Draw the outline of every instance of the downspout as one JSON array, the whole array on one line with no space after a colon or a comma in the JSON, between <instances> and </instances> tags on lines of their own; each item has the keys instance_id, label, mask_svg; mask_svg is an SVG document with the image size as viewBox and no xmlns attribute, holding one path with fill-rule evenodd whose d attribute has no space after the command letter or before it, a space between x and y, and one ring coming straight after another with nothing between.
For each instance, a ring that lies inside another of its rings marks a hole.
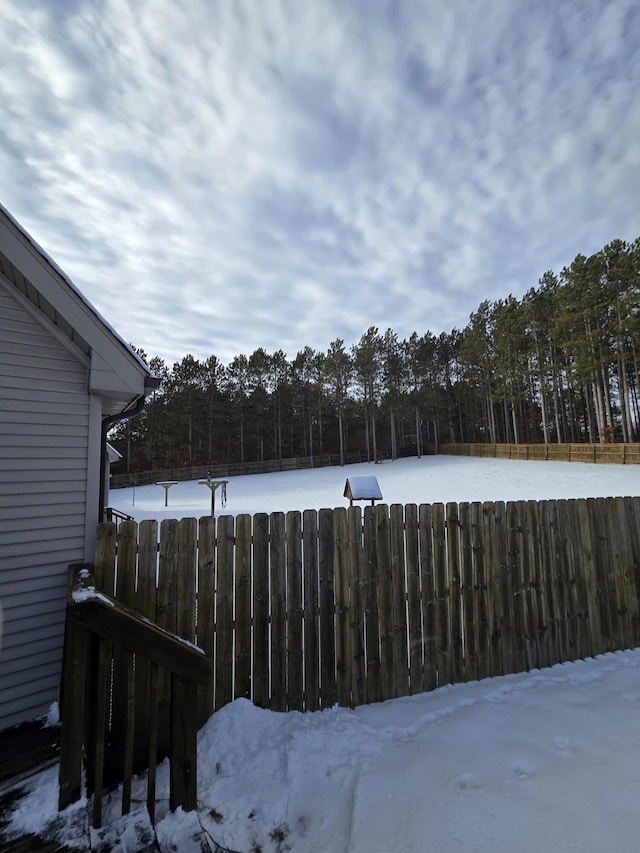
<instances>
[{"instance_id":1,"label":"downspout","mask_svg":"<svg viewBox=\"0 0 640 853\"><path fill-rule=\"evenodd\" d=\"M103 520L105 505L105 499L107 452L107 436L109 431L115 423L134 416L142 411L148 394L159 387L161 380L157 377L149 376L144 379L144 391L120 412L103 418L101 429L101 448L98 517L99 521Z\"/></svg>"}]
</instances>

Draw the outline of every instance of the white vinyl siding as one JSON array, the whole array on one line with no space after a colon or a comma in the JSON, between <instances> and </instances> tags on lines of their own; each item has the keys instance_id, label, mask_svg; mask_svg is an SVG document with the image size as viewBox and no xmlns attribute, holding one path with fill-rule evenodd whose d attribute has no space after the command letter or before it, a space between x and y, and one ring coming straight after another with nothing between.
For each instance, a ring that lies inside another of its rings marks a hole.
<instances>
[{"instance_id":1,"label":"white vinyl siding","mask_svg":"<svg viewBox=\"0 0 640 853\"><path fill-rule=\"evenodd\" d=\"M68 564L84 559L90 404L87 367L76 358L4 288L0 286L0 597L3 613L3 632L0 653L0 730L45 713L57 696L59 684Z\"/></svg>"}]
</instances>

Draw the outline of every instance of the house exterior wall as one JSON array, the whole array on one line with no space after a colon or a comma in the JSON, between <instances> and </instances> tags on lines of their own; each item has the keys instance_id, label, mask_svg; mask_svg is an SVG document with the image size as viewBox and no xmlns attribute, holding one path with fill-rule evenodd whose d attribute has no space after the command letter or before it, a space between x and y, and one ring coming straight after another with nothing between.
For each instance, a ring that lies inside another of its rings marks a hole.
<instances>
[{"instance_id":1,"label":"house exterior wall","mask_svg":"<svg viewBox=\"0 0 640 853\"><path fill-rule=\"evenodd\" d=\"M86 487L99 477L99 446L100 400L88 394L88 365L74 355L12 295L11 286L4 284L0 275L0 601L3 613L0 647L0 730L44 714L57 697L62 652L68 564L88 558L87 530L97 519L97 508ZM96 459L88 462L90 448Z\"/></svg>"}]
</instances>

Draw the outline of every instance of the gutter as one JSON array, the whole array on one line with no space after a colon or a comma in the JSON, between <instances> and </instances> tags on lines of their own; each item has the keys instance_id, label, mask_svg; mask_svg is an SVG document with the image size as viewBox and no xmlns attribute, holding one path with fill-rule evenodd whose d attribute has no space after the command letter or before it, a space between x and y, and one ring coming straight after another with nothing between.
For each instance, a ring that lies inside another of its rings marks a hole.
<instances>
[{"instance_id":1,"label":"gutter","mask_svg":"<svg viewBox=\"0 0 640 853\"><path fill-rule=\"evenodd\" d=\"M144 392L137 397L120 412L106 417L102 420L101 435L100 474L98 517L99 523L103 520L105 505L106 471L107 455L107 436L109 431L115 423L133 417L142 411L147 397L150 393L158 388L161 383L161 379L154 376L146 376L144 382Z\"/></svg>"}]
</instances>

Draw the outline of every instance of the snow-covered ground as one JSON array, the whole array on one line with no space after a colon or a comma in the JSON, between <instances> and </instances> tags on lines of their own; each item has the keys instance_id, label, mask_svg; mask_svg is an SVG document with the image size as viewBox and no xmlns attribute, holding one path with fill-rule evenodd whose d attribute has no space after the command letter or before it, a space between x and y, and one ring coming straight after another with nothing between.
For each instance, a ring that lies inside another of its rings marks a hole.
<instances>
[{"instance_id":1,"label":"snow-covered ground","mask_svg":"<svg viewBox=\"0 0 640 853\"><path fill-rule=\"evenodd\" d=\"M385 503L425 503L612 496L640 495L640 466L600 465L581 463L485 459L451 456L430 456L387 461L381 464L363 463L346 466L232 477L228 478L226 507L221 507L220 490L216 494L216 515L284 511L349 505L343 496L346 478L356 475L376 475ZM110 494L110 505L140 520L147 518L175 518L206 515L210 513L210 489L196 481L177 483L168 490L168 507L164 508L164 488L156 485L114 490Z\"/></svg>"},{"instance_id":2,"label":"snow-covered ground","mask_svg":"<svg viewBox=\"0 0 640 853\"><path fill-rule=\"evenodd\" d=\"M640 836L640 648L515 675L441 688L430 693L350 710L338 707L310 714L267 712L239 699L214 715L199 734L198 812L168 814L168 770L164 764L159 773L156 835L162 850L193 851L216 849L213 840L232 851L314 853L444 853L448 851L507 853L634 851ZM230 478L226 513L255 512L346 505L342 494L346 475L375 473L387 503L527 499L638 494L639 467L432 457L366 466ZM32 779L11 824L13 832L44 831L86 850L87 808L83 802L57 817L57 776L53 768ZM167 511L160 486L137 488L133 508L131 491L112 492L112 505L141 518L207 514L209 493L202 485L181 483L171 489ZM145 850L153 834L144 809L144 779L135 785L136 811L91 837L96 850Z\"/></svg>"}]
</instances>

